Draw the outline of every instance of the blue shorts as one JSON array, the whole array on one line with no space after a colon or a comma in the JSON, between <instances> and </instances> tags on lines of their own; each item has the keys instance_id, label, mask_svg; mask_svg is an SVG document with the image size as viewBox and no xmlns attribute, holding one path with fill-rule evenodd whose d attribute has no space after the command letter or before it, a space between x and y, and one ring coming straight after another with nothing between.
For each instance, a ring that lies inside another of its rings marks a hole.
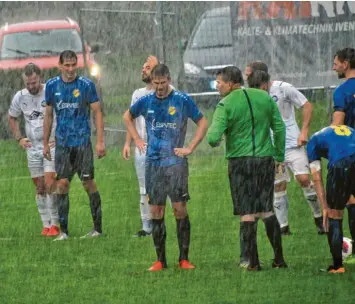
<instances>
[{"instance_id":1,"label":"blue shorts","mask_svg":"<svg viewBox=\"0 0 355 304\"><path fill-rule=\"evenodd\" d=\"M351 195L355 195L355 155L347 158L339 161L333 166L328 169L326 189L326 194L327 204L330 209L340 210L344 209Z\"/></svg>"},{"instance_id":2,"label":"blue shorts","mask_svg":"<svg viewBox=\"0 0 355 304\"><path fill-rule=\"evenodd\" d=\"M76 147L72 147L56 146L55 163L55 168L57 176L57 180L63 179L67 178L67 179L71 180L76 173L77 173L81 181L94 179L94 169L93 152L91 142L88 142L87 144Z\"/></svg>"},{"instance_id":3,"label":"blue shorts","mask_svg":"<svg viewBox=\"0 0 355 304\"><path fill-rule=\"evenodd\" d=\"M169 196L172 203L181 202L187 202L190 198L188 191L188 165L187 160L183 163L165 167L155 165L147 162L145 175L146 179L146 189L149 199L149 204L154 205L159 205L164 206L166 203L167 196Z\"/></svg>"}]
</instances>

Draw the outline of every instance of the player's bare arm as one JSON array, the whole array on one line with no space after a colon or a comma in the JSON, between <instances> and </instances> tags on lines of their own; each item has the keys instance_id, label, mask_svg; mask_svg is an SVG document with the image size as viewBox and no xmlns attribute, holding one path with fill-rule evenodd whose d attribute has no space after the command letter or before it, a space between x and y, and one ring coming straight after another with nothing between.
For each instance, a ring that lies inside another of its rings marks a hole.
<instances>
[{"instance_id":1,"label":"player's bare arm","mask_svg":"<svg viewBox=\"0 0 355 304\"><path fill-rule=\"evenodd\" d=\"M51 161L51 157L49 144L49 140L52 128L53 120L53 107L50 105L46 105L46 110L44 118L43 129L43 135L44 133L43 142L44 146L43 153L44 157L48 160Z\"/></svg>"},{"instance_id":2,"label":"player's bare arm","mask_svg":"<svg viewBox=\"0 0 355 304\"><path fill-rule=\"evenodd\" d=\"M26 137L22 136L22 134L21 134L17 118L10 115L8 115L8 120L9 126L15 139L18 141L20 146L25 149L28 148L30 148L32 145L31 141Z\"/></svg>"},{"instance_id":3,"label":"player's bare arm","mask_svg":"<svg viewBox=\"0 0 355 304\"><path fill-rule=\"evenodd\" d=\"M190 155L196 148L201 141L202 141L206 134L208 127L208 123L207 118L203 117L196 123L197 127L194 138L192 140L188 146L189 147L183 148L175 148L174 151L176 156L183 157Z\"/></svg>"},{"instance_id":4,"label":"player's bare arm","mask_svg":"<svg viewBox=\"0 0 355 304\"><path fill-rule=\"evenodd\" d=\"M308 134L310 123L312 116L313 107L311 103L308 101L303 105L302 110L303 108L303 119L302 128L299 136L297 141L297 145L300 146L304 146L308 141Z\"/></svg>"},{"instance_id":5,"label":"player's bare arm","mask_svg":"<svg viewBox=\"0 0 355 304\"><path fill-rule=\"evenodd\" d=\"M332 124L335 125L344 125L345 115L345 113L341 111L336 111L333 113L332 120Z\"/></svg>"},{"instance_id":6,"label":"player's bare arm","mask_svg":"<svg viewBox=\"0 0 355 304\"><path fill-rule=\"evenodd\" d=\"M123 118L127 128L128 134L129 132L131 136L140 152L140 153L144 153L145 151L146 145L144 141L140 137L134 124L134 120L129 110L128 110L124 113Z\"/></svg>"},{"instance_id":7,"label":"player's bare arm","mask_svg":"<svg viewBox=\"0 0 355 304\"><path fill-rule=\"evenodd\" d=\"M319 160L310 163L310 167L316 192L319 200L322 206L323 214L323 225L326 232L328 232L328 208L326 199L326 195L322 177L321 163Z\"/></svg>"},{"instance_id":8,"label":"player's bare arm","mask_svg":"<svg viewBox=\"0 0 355 304\"><path fill-rule=\"evenodd\" d=\"M94 114L94 118L96 127L97 134L96 153L98 157L99 158L103 158L106 154L104 138L104 125L100 102L99 104L98 100L97 102L91 103L90 106Z\"/></svg>"},{"instance_id":9,"label":"player's bare arm","mask_svg":"<svg viewBox=\"0 0 355 304\"><path fill-rule=\"evenodd\" d=\"M128 131L126 133L126 137L124 146L122 151L122 155L125 160L129 160L130 158L130 146L132 139L132 137Z\"/></svg>"}]
</instances>

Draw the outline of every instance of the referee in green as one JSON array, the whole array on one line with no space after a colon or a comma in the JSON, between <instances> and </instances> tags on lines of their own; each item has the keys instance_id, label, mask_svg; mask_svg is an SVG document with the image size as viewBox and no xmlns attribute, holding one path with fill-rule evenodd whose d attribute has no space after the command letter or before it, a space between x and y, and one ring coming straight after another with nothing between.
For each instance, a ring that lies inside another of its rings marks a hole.
<instances>
[{"instance_id":1,"label":"referee in green","mask_svg":"<svg viewBox=\"0 0 355 304\"><path fill-rule=\"evenodd\" d=\"M228 161L228 170L230 186L234 209L234 215L240 215L240 236L241 258L245 258L248 262L247 270L256 271L261 269L257 249L257 218L262 218L266 228L266 233L274 251L273 268L286 268L287 266L283 257L280 227L273 209L273 201L275 170L283 168L278 164L284 161L285 145L285 126L276 104L266 91L252 88L244 89L242 72L236 67L228 66L219 71L217 75L217 88L223 98L217 105L207 136L210 146L215 147L219 145L223 135L225 136L226 146L226 157ZM270 128L273 132L273 141L272 143Z\"/></svg>"}]
</instances>

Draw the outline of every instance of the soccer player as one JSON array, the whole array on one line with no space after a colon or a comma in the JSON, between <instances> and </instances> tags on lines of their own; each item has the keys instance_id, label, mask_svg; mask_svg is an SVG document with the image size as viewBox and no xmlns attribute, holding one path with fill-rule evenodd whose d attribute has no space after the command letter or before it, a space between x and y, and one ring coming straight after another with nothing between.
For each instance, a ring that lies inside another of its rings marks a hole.
<instances>
[{"instance_id":1,"label":"soccer player","mask_svg":"<svg viewBox=\"0 0 355 304\"><path fill-rule=\"evenodd\" d=\"M334 263L327 269L329 273L344 273L345 269L342 263L343 230L342 225L343 211L346 205L355 208L355 130L344 125L331 125L314 134L311 138L307 146L307 151L316 191L323 208L323 215L324 227L328 232L328 242ZM328 169L326 187L325 193L322 179L321 162L322 157L328 159Z\"/></svg>"},{"instance_id":2,"label":"soccer player","mask_svg":"<svg viewBox=\"0 0 355 304\"><path fill-rule=\"evenodd\" d=\"M15 94L11 103L8 114L8 119L10 128L15 138L21 147L26 150L30 174L36 187L36 200L39 212L43 225L42 235L49 236L55 236L59 234L59 224L58 211L55 196L53 192L55 188L55 169L54 162L44 159L42 152L43 148L43 122L45 111L44 94L45 96L45 85L40 82L41 71L39 67L32 63L30 63L25 66L23 74L23 79L26 87ZM26 136L22 136L17 119L23 114L25 121L25 126ZM55 143L53 138L55 127L54 121L53 128L48 131L52 134L49 141L51 153L55 154Z\"/></svg>"},{"instance_id":3,"label":"soccer player","mask_svg":"<svg viewBox=\"0 0 355 304\"><path fill-rule=\"evenodd\" d=\"M137 232L134 236L140 237L144 237L151 234L152 230L152 222L150 208L148 201L148 197L146 193L145 178L145 160L146 158L145 153L140 153L137 147L135 149L135 165L140 191L140 209L142 225L142 229ZM131 106L135 104L137 100L144 96L154 92L153 85L151 79L151 71L158 63L156 56L149 56L143 65L142 72L142 81L147 84L145 87L135 90L132 96ZM146 133L145 120L143 116L135 118L135 126L140 137L145 141L147 138ZM122 153L124 159L129 160L130 156L130 146L132 138L129 132L127 132L125 144Z\"/></svg>"},{"instance_id":4,"label":"soccer player","mask_svg":"<svg viewBox=\"0 0 355 304\"><path fill-rule=\"evenodd\" d=\"M346 125L352 128L355 128L355 48L346 48L336 52L333 64L333 70L337 72L339 78L341 79L345 78L347 80L335 89L333 96L334 110L332 120L332 124L337 125ZM348 223L353 243L355 240L355 207L352 203L346 206L348 211ZM353 245L352 254L355 255L355 247Z\"/></svg>"},{"instance_id":5,"label":"soccer player","mask_svg":"<svg viewBox=\"0 0 355 304\"><path fill-rule=\"evenodd\" d=\"M91 143L90 114L90 110L94 111L97 134L96 153L99 159L105 156L105 148L103 132L103 118L94 83L87 78L77 75L77 54L69 49L61 53L59 59L59 67L62 74L47 81L45 94L46 108L46 115L44 121L44 145L43 154L50 161L52 157L49 146L49 135L52 127L53 113L54 108L57 117L55 166L57 175L58 206L61 234L54 240L64 240L68 238L69 190L69 184L76 172L77 173L89 197L92 217L94 224L94 230L83 237L96 237L102 235L101 218L101 199L94 178L94 167L93 152Z\"/></svg>"},{"instance_id":6,"label":"soccer player","mask_svg":"<svg viewBox=\"0 0 355 304\"><path fill-rule=\"evenodd\" d=\"M242 89L243 81L242 73L237 67L229 66L219 71L217 75L217 88L223 98L218 104L210 127L207 134L208 142L212 147L218 146L224 134L226 142L226 157L228 161L228 170L230 186L234 209L234 215L240 215L241 267L245 261L241 259L247 258L248 264L247 269L251 271L261 270L257 248L257 220L260 216L263 219L268 237L274 251L274 260L272 264L272 268L287 268L283 255L280 225L273 211L273 195L275 176L275 164L278 169L280 163L284 161L285 143L285 126L275 103L267 92L257 89ZM274 144L273 146L269 129L273 130Z\"/></svg>"},{"instance_id":7,"label":"soccer player","mask_svg":"<svg viewBox=\"0 0 355 304\"><path fill-rule=\"evenodd\" d=\"M207 130L208 124L206 119L191 98L187 95L171 88L170 83L170 73L168 67L163 64L159 64L151 71L152 83L156 91L139 99L124 115L124 121L140 153L144 153L147 148L146 169L146 187L152 214L152 234L158 260L148 270L153 271L159 271L167 267L165 251L166 231L164 219L166 199L168 195L171 200L176 220L178 241L180 253L179 258L179 268L184 269L192 269L196 267L188 259L190 239L190 221L187 211L186 204L189 199L188 184L188 167L187 156L193 152L204 137ZM192 119L197 125L195 136L187 147L183 147L185 139L188 118ZM143 116L146 122L147 142L142 139L135 128L134 121L138 116Z\"/></svg>"},{"instance_id":8,"label":"soccer player","mask_svg":"<svg viewBox=\"0 0 355 304\"><path fill-rule=\"evenodd\" d=\"M310 179L309 165L306 153L303 146L307 143L309 126L312 115L312 105L305 96L290 84L282 81L269 81L267 89L270 95L276 103L286 126L286 141L285 164L293 173L297 181L300 185L303 191L304 196L311 208L318 234L324 234L323 223L320 203L316 194L313 183ZM281 226L282 235L291 235L288 220L288 213L289 203L287 195L287 184L290 180L287 168L281 174L277 174L275 182L274 207L276 215ZM263 71L268 74L268 66L259 60L248 65L245 70L247 78L252 71L259 70ZM303 108L303 121L301 131L298 126L295 117L295 108Z\"/></svg>"}]
</instances>

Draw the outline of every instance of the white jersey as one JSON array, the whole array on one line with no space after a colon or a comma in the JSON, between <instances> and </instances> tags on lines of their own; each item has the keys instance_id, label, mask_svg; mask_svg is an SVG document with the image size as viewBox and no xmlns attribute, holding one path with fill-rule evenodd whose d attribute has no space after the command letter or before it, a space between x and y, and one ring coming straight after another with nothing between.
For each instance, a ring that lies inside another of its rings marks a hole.
<instances>
[{"instance_id":1,"label":"white jersey","mask_svg":"<svg viewBox=\"0 0 355 304\"><path fill-rule=\"evenodd\" d=\"M281 115L285 124L286 128L286 149L297 148L297 140L300 134L300 130L298 126L296 121L294 107L299 108L303 106L307 102L307 98L305 96L289 83L280 81L273 81L269 93L274 100L277 104Z\"/></svg>"},{"instance_id":2,"label":"white jersey","mask_svg":"<svg viewBox=\"0 0 355 304\"><path fill-rule=\"evenodd\" d=\"M147 138L146 131L145 120L143 116L140 116L135 119L135 126L140 137L141 138L146 142ZM151 93L154 92L154 89L148 90L145 86L144 88L140 88L134 91L133 96L132 94L131 106L135 104L136 103L138 99Z\"/></svg>"},{"instance_id":3,"label":"white jersey","mask_svg":"<svg viewBox=\"0 0 355 304\"><path fill-rule=\"evenodd\" d=\"M37 147L39 148L43 147L43 123L46 106L45 99L45 85L42 90L36 95L30 94L28 90L24 89L17 92L13 98L9 110L9 115L13 117L19 117L23 113L25 121L25 128L26 136L31 142L33 147ZM50 141L54 141L54 137L56 124L55 114L54 113L52 129Z\"/></svg>"}]
</instances>

